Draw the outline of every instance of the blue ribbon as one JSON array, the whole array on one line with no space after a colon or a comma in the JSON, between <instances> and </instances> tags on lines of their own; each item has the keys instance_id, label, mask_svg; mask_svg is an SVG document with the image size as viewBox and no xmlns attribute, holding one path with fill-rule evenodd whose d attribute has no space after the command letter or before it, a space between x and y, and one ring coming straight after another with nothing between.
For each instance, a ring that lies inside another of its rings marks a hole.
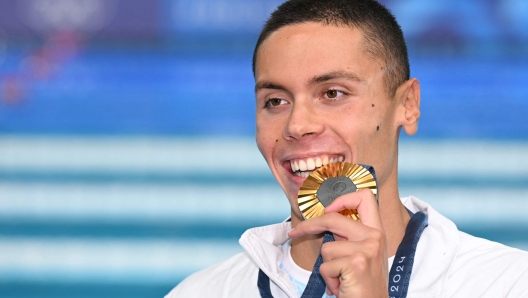
<instances>
[{"instance_id":1,"label":"blue ribbon","mask_svg":"<svg viewBox=\"0 0 528 298\"><path fill-rule=\"evenodd\" d=\"M428 224L427 215L422 212L418 212L411 217L407 226L405 235L397 250L389 276L389 298L405 298L407 295L417 245L423 231ZM302 298L321 298L325 292L326 284L319 271L319 268L323 261L320 253L314 265L314 266L307 285L301 297ZM262 298L273 298L271 293L269 277L259 268L258 281L258 287ZM335 241L332 233L326 232L323 239L323 244L330 241Z\"/></svg>"}]
</instances>

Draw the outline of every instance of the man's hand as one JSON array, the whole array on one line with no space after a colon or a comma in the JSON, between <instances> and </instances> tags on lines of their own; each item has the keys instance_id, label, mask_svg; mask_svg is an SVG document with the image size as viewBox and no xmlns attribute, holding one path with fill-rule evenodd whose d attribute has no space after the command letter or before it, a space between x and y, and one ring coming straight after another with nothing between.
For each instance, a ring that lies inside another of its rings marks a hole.
<instances>
[{"instance_id":1,"label":"man's hand","mask_svg":"<svg viewBox=\"0 0 528 298\"><path fill-rule=\"evenodd\" d=\"M292 239L309 234L318 234L328 231L333 233L336 241L325 243L321 249L323 263L320 268L320 272L327 285L327 293L341 298L358 297L388 297L388 276L386 239L381 222L378 206L371 190L361 190L361 191L341 196L325 209L325 215L304 221L297 225L289 234ZM357 209L362 222L354 220L337 213L345 209Z\"/></svg>"}]
</instances>

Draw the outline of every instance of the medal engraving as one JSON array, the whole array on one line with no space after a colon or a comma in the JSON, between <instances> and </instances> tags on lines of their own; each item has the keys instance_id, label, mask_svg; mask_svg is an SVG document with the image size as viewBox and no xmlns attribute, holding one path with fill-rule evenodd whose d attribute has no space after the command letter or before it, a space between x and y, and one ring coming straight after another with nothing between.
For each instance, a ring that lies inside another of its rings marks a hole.
<instances>
[{"instance_id":1,"label":"medal engraving","mask_svg":"<svg viewBox=\"0 0 528 298\"><path fill-rule=\"evenodd\" d=\"M316 192L316 196L320 201L325 208L329 205L338 197L345 194L357 191L356 187L348 177L340 176L342 177L329 178L324 181Z\"/></svg>"},{"instance_id":2,"label":"medal engraving","mask_svg":"<svg viewBox=\"0 0 528 298\"><path fill-rule=\"evenodd\" d=\"M316 170L310 174L303 183L298 193L298 203L301 213L305 219L323 215L324 213L324 208L331 204L337 197L366 188L370 189L377 197L377 184L373 175L364 166L343 162L326 165ZM342 210L340 213L355 220L360 219L356 210Z\"/></svg>"}]
</instances>

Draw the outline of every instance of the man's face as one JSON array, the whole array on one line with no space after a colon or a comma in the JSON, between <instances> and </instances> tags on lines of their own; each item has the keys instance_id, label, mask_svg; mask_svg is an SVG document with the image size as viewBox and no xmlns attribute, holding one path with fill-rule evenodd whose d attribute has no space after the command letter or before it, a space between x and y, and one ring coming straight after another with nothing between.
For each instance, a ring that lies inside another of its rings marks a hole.
<instances>
[{"instance_id":1,"label":"man's face","mask_svg":"<svg viewBox=\"0 0 528 298\"><path fill-rule=\"evenodd\" d=\"M396 114L399 110L397 101L388 98L383 79L385 65L378 59L374 59L366 54L362 42L362 35L359 30L344 26L340 27L313 23L304 23L284 27L274 32L261 44L256 61L256 136L257 144L275 177L286 194L296 215L300 217L297 202L297 193L304 179L316 168L328 163L343 161L373 165L378 175L378 184L380 191L389 175L396 175L397 155L397 142L399 131Z\"/></svg>"}]
</instances>

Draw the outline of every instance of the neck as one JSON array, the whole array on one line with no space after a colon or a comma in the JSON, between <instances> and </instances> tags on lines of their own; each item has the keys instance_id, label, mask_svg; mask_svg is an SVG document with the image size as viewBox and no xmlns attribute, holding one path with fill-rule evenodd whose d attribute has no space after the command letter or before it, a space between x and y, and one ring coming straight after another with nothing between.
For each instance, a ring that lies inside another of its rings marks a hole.
<instances>
[{"instance_id":1,"label":"neck","mask_svg":"<svg viewBox=\"0 0 528 298\"><path fill-rule=\"evenodd\" d=\"M394 256L404 236L407 225L410 219L408 212L401 202L398 194L397 179L393 181L387 180L379 191L380 195L379 200L379 211L387 242L387 256ZM311 271L317 257L318 257L322 243L323 234L318 235L308 235L298 238L292 240L291 256L297 265L306 270ZM293 228L303 220L292 211L291 219Z\"/></svg>"}]
</instances>

